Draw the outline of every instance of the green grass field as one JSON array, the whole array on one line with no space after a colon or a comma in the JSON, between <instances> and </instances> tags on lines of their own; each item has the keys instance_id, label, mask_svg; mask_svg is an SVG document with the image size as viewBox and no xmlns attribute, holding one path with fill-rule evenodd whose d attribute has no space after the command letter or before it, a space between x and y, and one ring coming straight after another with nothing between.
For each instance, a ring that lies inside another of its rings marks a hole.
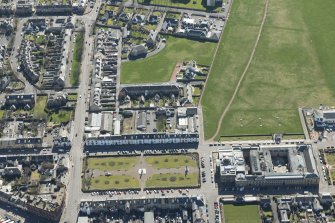
<instances>
[{"instance_id":1,"label":"green grass field","mask_svg":"<svg viewBox=\"0 0 335 223\"><path fill-rule=\"evenodd\" d=\"M89 157L83 161L83 172L82 187L84 191L98 190L127 189L137 188L142 185L147 188L154 188L197 187L199 183L199 178L198 163L192 159L192 154L188 154L186 155L168 155L146 156L142 157L138 156L121 156ZM139 167L147 169L147 178L141 178L138 174ZM192 167L187 175L185 176L185 165ZM105 172L110 172L111 176L105 176Z\"/></svg>"},{"instance_id":2,"label":"green grass field","mask_svg":"<svg viewBox=\"0 0 335 223\"><path fill-rule=\"evenodd\" d=\"M151 4L165 6L173 7L177 7L191 9L205 10L212 11L217 11L221 8L219 6L215 7L207 7L206 5L206 1L202 0L182 0L178 1L172 0L138 0L139 3L144 4Z\"/></svg>"},{"instance_id":3,"label":"green grass field","mask_svg":"<svg viewBox=\"0 0 335 223\"><path fill-rule=\"evenodd\" d=\"M90 190L102 190L121 189L138 189L139 187L139 181L134 178L130 176L124 175L115 175L111 176L103 176L95 177L91 179L91 183Z\"/></svg>"},{"instance_id":4,"label":"green grass field","mask_svg":"<svg viewBox=\"0 0 335 223\"><path fill-rule=\"evenodd\" d=\"M146 182L146 188L164 188L183 187L196 187L198 184L198 173L193 173L189 174L186 176L183 174L165 173L167 174L155 174L150 177Z\"/></svg>"},{"instance_id":5,"label":"green grass field","mask_svg":"<svg viewBox=\"0 0 335 223\"><path fill-rule=\"evenodd\" d=\"M84 44L85 32L80 32L75 35L76 37L73 55L73 61L71 67L71 75L70 82L72 86L75 86L79 85L80 77L81 65L82 55Z\"/></svg>"},{"instance_id":6,"label":"green grass field","mask_svg":"<svg viewBox=\"0 0 335 223\"><path fill-rule=\"evenodd\" d=\"M47 118L47 114L44 109L45 109L47 101L47 96L37 96L36 99L35 105L33 109L33 114L34 118L39 119L45 119Z\"/></svg>"},{"instance_id":7,"label":"green grass field","mask_svg":"<svg viewBox=\"0 0 335 223\"><path fill-rule=\"evenodd\" d=\"M130 156L128 157L89 157L87 161L89 170L90 169L98 169L102 171L111 171L128 170L138 163L140 157L136 156Z\"/></svg>"},{"instance_id":8,"label":"green grass field","mask_svg":"<svg viewBox=\"0 0 335 223\"><path fill-rule=\"evenodd\" d=\"M259 209L258 205L251 205L237 206L230 204L225 204L224 207L224 213L225 223L260 223L261 219L259 213Z\"/></svg>"},{"instance_id":9,"label":"green grass field","mask_svg":"<svg viewBox=\"0 0 335 223\"><path fill-rule=\"evenodd\" d=\"M190 167L197 167L197 163L195 159L194 161L191 156L179 155L164 155L160 156L150 156L145 158L145 161L153 167L159 169L163 169L178 168L187 166Z\"/></svg>"},{"instance_id":10,"label":"green grass field","mask_svg":"<svg viewBox=\"0 0 335 223\"><path fill-rule=\"evenodd\" d=\"M335 94L335 90L332 86L335 80L335 68L332 64L335 59L334 51L335 47L335 34L332 30L335 24L332 14L335 8L335 1L327 0L320 4L314 1L304 1L270 0L268 12L260 39L254 57L230 109L224 118L218 138L222 135L253 134L269 134L277 132L288 133L301 133L302 129L297 110L299 106L316 106L321 103L333 106L333 98ZM221 114L230 99L247 63L256 39L262 16L264 12L265 0L260 1L254 0L236 0L233 4L232 11L220 45L219 51L209 78L202 102L204 115L205 137L210 139L214 134Z\"/></svg>"},{"instance_id":11,"label":"green grass field","mask_svg":"<svg viewBox=\"0 0 335 223\"><path fill-rule=\"evenodd\" d=\"M327 164L330 165L335 165L335 154L329 154L325 153L327 161Z\"/></svg>"},{"instance_id":12,"label":"green grass field","mask_svg":"<svg viewBox=\"0 0 335 223\"><path fill-rule=\"evenodd\" d=\"M6 112L6 110L0 110L0 119L2 119Z\"/></svg>"},{"instance_id":13,"label":"green grass field","mask_svg":"<svg viewBox=\"0 0 335 223\"><path fill-rule=\"evenodd\" d=\"M194 41L183 38L168 37L166 37L167 41L166 46L162 51L155 55L147 58L134 61L131 61L122 63L121 74L121 83L139 83L158 82L162 82L170 80L170 78L177 62L181 62L189 60L196 60L198 64L209 65L214 52L215 47L216 43Z\"/></svg>"},{"instance_id":14,"label":"green grass field","mask_svg":"<svg viewBox=\"0 0 335 223\"><path fill-rule=\"evenodd\" d=\"M71 120L72 120L73 111L63 110L62 109L60 110L56 111L51 114L49 120L50 122L61 123L66 123L70 121Z\"/></svg>"}]
</instances>

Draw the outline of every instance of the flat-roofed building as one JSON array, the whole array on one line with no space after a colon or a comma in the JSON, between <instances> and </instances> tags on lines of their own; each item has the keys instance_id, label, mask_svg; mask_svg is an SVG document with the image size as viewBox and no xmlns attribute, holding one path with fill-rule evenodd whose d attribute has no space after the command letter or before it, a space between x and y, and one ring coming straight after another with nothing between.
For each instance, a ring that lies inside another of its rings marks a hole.
<instances>
[{"instance_id":1,"label":"flat-roofed building","mask_svg":"<svg viewBox=\"0 0 335 223\"><path fill-rule=\"evenodd\" d=\"M318 187L319 181L319 177L311 146L309 145L281 145L263 146L259 146L251 147L244 147L220 149L217 162L217 168L218 169L222 184L228 184L240 187L262 187L285 186L310 186Z\"/></svg>"},{"instance_id":2,"label":"flat-roofed building","mask_svg":"<svg viewBox=\"0 0 335 223\"><path fill-rule=\"evenodd\" d=\"M320 128L333 128L335 125L335 109L323 108L323 106L320 106L320 109L314 109L314 110L313 114L315 127Z\"/></svg>"},{"instance_id":3,"label":"flat-roofed building","mask_svg":"<svg viewBox=\"0 0 335 223\"><path fill-rule=\"evenodd\" d=\"M136 149L141 148L148 148L152 149L155 145L159 149L164 149L169 147L178 148L178 147L185 148L197 148L199 143L199 134L195 133L183 133L179 134L167 133L153 133L137 134L117 135L116 132L116 126L113 133L116 135L99 136L96 137L88 135L85 142L85 149L93 151L101 150L105 150L112 151L116 149L119 150L123 148L133 149L135 144ZM117 121L115 121L115 126Z\"/></svg>"}]
</instances>

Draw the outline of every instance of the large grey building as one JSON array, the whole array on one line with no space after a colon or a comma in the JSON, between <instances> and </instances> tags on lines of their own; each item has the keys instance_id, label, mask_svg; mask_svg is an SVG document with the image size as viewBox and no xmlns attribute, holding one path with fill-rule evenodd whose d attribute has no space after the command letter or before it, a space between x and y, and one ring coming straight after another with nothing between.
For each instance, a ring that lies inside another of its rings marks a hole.
<instances>
[{"instance_id":1,"label":"large grey building","mask_svg":"<svg viewBox=\"0 0 335 223\"><path fill-rule=\"evenodd\" d=\"M335 125L335 109L325 108L324 109L321 105L319 109L314 109L313 114L315 127L318 128L333 128Z\"/></svg>"},{"instance_id":2,"label":"large grey building","mask_svg":"<svg viewBox=\"0 0 335 223\"><path fill-rule=\"evenodd\" d=\"M309 145L280 145L262 146L261 146L220 149L218 154L217 165L217 171L219 171L220 179L222 183L239 187L262 187L285 186L313 186L317 187L319 183L319 177L311 146Z\"/></svg>"},{"instance_id":3,"label":"large grey building","mask_svg":"<svg viewBox=\"0 0 335 223\"><path fill-rule=\"evenodd\" d=\"M159 149L165 149L170 147L177 148L197 148L199 143L199 134L195 133L170 134L164 133L148 133L144 134L139 134L117 135L113 135L93 137L87 137L84 145L85 149L93 152L101 150L106 150L110 151L124 149L134 149L132 148L141 149L150 149L154 148Z\"/></svg>"}]
</instances>

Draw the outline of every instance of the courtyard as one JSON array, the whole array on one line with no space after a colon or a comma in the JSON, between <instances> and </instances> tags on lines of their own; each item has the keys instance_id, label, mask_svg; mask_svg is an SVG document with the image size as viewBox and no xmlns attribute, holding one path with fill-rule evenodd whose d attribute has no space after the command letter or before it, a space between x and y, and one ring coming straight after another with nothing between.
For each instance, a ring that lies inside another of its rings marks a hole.
<instances>
[{"instance_id":1,"label":"courtyard","mask_svg":"<svg viewBox=\"0 0 335 223\"><path fill-rule=\"evenodd\" d=\"M83 191L106 190L142 189L167 188L180 188L199 187L199 177L198 154L192 153L193 154L177 155L171 155L125 156L111 156L89 157L84 159L83 172Z\"/></svg>"}]
</instances>

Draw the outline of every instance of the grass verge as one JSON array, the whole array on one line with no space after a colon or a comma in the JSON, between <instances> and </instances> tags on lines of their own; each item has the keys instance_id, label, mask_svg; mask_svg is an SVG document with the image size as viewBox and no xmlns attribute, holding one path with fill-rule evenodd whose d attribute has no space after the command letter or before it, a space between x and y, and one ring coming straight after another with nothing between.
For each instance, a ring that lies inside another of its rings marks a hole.
<instances>
[{"instance_id":1,"label":"grass verge","mask_svg":"<svg viewBox=\"0 0 335 223\"><path fill-rule=\"evenodd\" d=\"M71 77L70 82L72 86L78 86L79 84L80 78L81 64L83 49L84 45L85 31L84 32L80 32L75 35L76 37L74 49L73 58L71 68Z\"/></svg>"},{"instance_id":2,"label":"grass verge","mask_svg":"<svg viewBox=\"0 0 335 223\"><path fill-rule=\"evenodd\" d=\"M195 9L205 11L219 11L220 9L219 3L217 6L213 7L208 7L207 5L207 1L203 0L189 0L185 1L165 0L139 0L137 1L141 4L151 4L164 6L175 7L190 9Z\"/></svg>"}]
</instances>

